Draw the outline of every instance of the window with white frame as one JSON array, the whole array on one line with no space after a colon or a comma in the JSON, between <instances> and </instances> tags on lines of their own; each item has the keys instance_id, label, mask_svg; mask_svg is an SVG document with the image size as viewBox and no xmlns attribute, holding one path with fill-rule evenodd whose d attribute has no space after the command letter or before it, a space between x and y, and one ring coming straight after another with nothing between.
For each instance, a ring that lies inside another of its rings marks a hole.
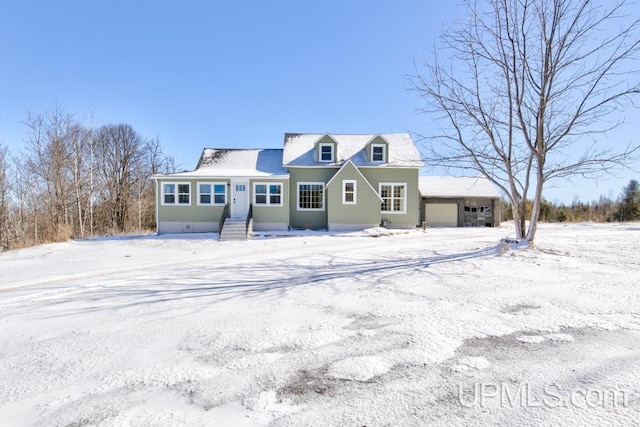
<instances>
[{"instance_id":1,"label":"window with white frame","mask_svg":"<svg viewBox=\"0 0 640 427\"><path fill-rule=\"evenodd\" d=\"M163 183L162 186L162 204L175 204L176 200L176 184L170 183Z\"/></svg>"},{"instance_id":2,"label":"window with white frame","mask_svg":"<svg viewBox=\"0 0 640 427\"><path fill-rule=\"evenodd\" d=\"M342 204L357 204L357 180L342 180Z\"/></svg>"},{"instance_id":3,"label":"window with white frame","mask_svg":"<svg viewBox=\"0 0 640 427\"><path fill-rule=\"evenodd\" d=\"M374 162L386 162L386 146L383 144L372 144L371 147L371 161Z\"/></svg>"},{"instance_id":4,"label":"window with white frame","mask_svg":"<svg viewBox=\"0 0 640 427\"><path fill-rule=\"evenodd\" d=\"M191 184L188 183L184 184L177 184L178 200L178 204L190 204L190 185Z\"/></svg>"},{"instance_id":5,"label":"window with white frame","mask_svg":"<svg viewBox=\"0 0 640 427\"><path fill-rule=\"evenodd\" d=\"M406 183L379 183L379 194L382 200L381 209L382 213L406 213L407 194L406 187Z\"/></svg>"},{"instance_id":6,"label":"window with white frame","mask_svg":"<svg viewBox=\"0 0 640 427\"><path fill-rule=\"evenodd\" d=\"M162 205L190 205L190 183L162 183Z\"/></svg>"},{"instance_id":7,"label":"window with white frame","mask_svg":"<svg viewBox=\"0 0 640 427\"><path fill-rule=\"evenodd\" d=\"M319 144L320 154L318 159L322 162L333 162L334 160L334 145L329 143L327 144Z\"/></svg>"},{"instance_id":8,"label":"window with white frame","mask_svg":"<svg viewBox=\"0 0 640 427\"><path fill-rule=\"evenodd\" d=\"M324 183L301 182L297 184L298 190L298 200L297 207L299 211L324 211Z\"/></svg>"},{"instance_id":9,"label":"window with white frame","mask_svg":"<svg viewBox=\"0 0 640 427\"><path fill-rule=\"evenodd\" d=\"M283 187L282 183L254 183L254 205L261 206L283 206Z\"/></svg>"},{"instance_id":10,"label":"window with white frame","mask_svg":"<svg viewBox=\"0 0 640 427\"><path fill-rule=\"evenodd\" d=\"M198 182L198 205L225 205L227 198L227 185L223 182Z\"/></svg>"}]
</instances>

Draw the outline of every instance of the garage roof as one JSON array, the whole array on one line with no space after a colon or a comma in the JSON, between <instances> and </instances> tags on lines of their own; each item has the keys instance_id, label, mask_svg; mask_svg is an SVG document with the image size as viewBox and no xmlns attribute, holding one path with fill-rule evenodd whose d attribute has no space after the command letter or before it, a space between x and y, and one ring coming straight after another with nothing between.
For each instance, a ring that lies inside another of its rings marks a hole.
<instances>
[{"instance_id":1,"label":"garage roof","mask_svg":"<svg viewBox=\"0 0 640 427\"><path fill-rule=\"evenodd\" d=\"M419 176L419 189L422 197L445 198L459 198L463 197L476 198L501 198L500 194L491 182L486 177L463 177L441 176Z\"/></svg>"}]
</instances>

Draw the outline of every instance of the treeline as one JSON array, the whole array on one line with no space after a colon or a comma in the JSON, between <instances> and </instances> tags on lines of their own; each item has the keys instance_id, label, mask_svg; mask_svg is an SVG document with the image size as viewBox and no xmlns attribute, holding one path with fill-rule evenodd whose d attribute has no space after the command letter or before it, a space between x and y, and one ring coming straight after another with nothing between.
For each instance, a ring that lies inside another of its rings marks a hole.
<instances>
[{"instance_id":1,"label":"treeline","mask_svg":"<svg viewBox=\"0 0 640 427\"><path fill-rule=\"evenodd\" d=\"M4 250L43 243L115 233L141 232L155 228L153 174L174 172L176 168L174 159L164 154L158 140L144 138L129 124L108 124L94 128L82 124L73 114L56 107L53 111L37 115L29 114L25 120L25 137L23 149L11 154L6 147L0 145L0 249Z\"/></svg>"},{"instance_id":2,"label":"treeline","mask_svg":"<svg viewBox=\"0 0 640 427\"><path fill-rule=\"evenodd\" d=\"M555 204L543 199L541 204L539 218L543 222L583 222L587 221L600 222L615 222L640 221L640 185L637 180L631 180L622 190L621 195L615 200L610 197L602 195L598 200L590 203L586 203L579 201L575 201L569 205L563 204ZM505 220L511 220L511 206L505 203L503 206L503 212L505 212ZM527 202L527 215L531 213L532 202Z\"/></svg>"}]
</instances>

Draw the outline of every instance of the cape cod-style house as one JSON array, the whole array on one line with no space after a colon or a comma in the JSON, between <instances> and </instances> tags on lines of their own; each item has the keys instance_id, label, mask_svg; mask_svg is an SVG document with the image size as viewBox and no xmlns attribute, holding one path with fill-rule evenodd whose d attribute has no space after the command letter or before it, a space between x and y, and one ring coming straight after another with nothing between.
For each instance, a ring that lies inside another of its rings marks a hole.
<instances>
[{"instance_id":1,"label":"cape cod-style house","mask_svg":"<svg viewBox=\"0 0 640 427\"><path fill-rule=\"evenodd\" d=\"M423 161L410 135L406 133L388 134L302 134L286 133L283 149L204 149L194 171L154 176L157 185L156 218L158 233L213 232L244 238L253 230L326 229L333 231L359 230L382 225L391 228L413 228L424 222L424 205L420 190L419 171L423 166Z\"/></svg>"}]
</instances>

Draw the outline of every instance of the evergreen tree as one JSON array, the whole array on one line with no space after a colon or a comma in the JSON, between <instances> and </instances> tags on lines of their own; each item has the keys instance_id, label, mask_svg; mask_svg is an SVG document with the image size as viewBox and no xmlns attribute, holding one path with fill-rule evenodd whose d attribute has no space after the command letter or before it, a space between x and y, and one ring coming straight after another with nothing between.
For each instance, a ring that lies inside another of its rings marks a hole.
<instances>
[{"instance_id":1,"label":"evergreen tree","mask_svg":"<svg viewBox=\"0 0 640 427\"><path fill-rule=\"evenodd\" d=\"M637 180L630 180L629 184L624 187L622 197L622 204L621 208L623 221L632 221L640 219L640 185Z\"/></svg>"}]
</instances>

